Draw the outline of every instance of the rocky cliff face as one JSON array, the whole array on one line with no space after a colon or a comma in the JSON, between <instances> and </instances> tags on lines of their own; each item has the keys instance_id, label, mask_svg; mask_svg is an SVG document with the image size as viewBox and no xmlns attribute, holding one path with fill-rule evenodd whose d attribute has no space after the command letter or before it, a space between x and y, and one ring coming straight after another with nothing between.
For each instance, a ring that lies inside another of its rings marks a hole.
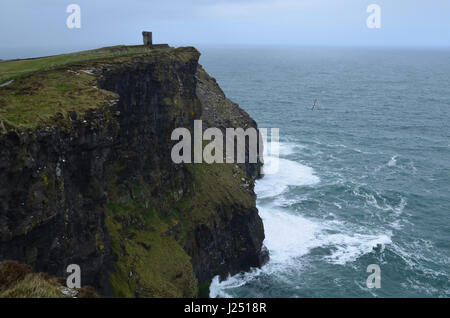
<instances>
[{"instance_id":1,"label":"rocky cliff face","mask_svg":"<svg viewBox=\"0 0 450 318\"><path fill-rule=\"evenodd\" d=\"M95 286L101 294L132 297L197 297L199 287L205 287L215 275L223 276L261 265L267 257L262 247L264 237L263 226L255 206L254 181L259 174L259 164L173 164L170 155L174 142L170 139L173 129L180 127L192 129L193 119L203 119L208 127L256 127L256 123L241 109L227 99L214 80L198 64L199 53L193 48L155 50L149 53L95 60L64 67L73 76L89 76L95 88L105 92L104 103L83 112L55 113L51 122L32 129L12 129L4 126L0 138L0 260L11 259L30 264L37 270L65 277L65 268L72 263L81 265L83 283ZM0 96L28 83L36 75L32 75L0 90ZM62 70L44 71L46 77Z\"/></svg>"}]
</instances>

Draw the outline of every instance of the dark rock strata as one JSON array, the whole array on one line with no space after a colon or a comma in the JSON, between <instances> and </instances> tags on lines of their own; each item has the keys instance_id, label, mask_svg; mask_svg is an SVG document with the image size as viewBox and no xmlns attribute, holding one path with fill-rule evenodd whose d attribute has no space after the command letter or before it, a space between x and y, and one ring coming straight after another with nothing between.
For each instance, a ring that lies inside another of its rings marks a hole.
<instances>
[{"instance_id":1,"label":"dark rock strata","mask_svg":"<svg viewBox=\"0 0 450 318\"><path fill-rule=\"evenodd\" d=\"M163 49L139 56L88 62L73 67L93 69L100 88L117 93L117 101L100 109L94 109L82 115L73 113L63 119L71 123L62 126L57 115L54 125L31 130L15 130L0 135L0 260L10 259L29 264L36 270L64 277L66 265L75 263L81 266L83 284L94 285L102 295L133 296L197 296L198 285L205 285L216 275L224 276L261 265L267 257L262 246L264 235L262 222L255 207L254 180L259 176L259 164L178 165L171 162L170 153L174 142L169 139L175 127L192 128L193 120L202 118L208 126L229 127L256 127L256 123L236 105L228 100L215 82L198 64L199 53L193 48Z\"/></svg>"}]
</instances>

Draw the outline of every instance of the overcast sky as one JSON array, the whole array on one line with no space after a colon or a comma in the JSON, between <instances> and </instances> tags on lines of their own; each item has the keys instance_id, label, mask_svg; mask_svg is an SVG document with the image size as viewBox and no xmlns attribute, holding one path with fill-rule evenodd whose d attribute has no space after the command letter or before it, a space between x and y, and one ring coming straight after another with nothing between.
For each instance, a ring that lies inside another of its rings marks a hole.
<instances>
[{"instance_id":1,"label":"overcast sky","mask_svg":"<svg viewBox=\"0 0 450 318\"><path fill-rule=\"evenodd\" d=\"M15 54L27 55L22 49L28 49L28 55L51 53L119 44L136 44L141 42L141 30L153 30L154 42L176 45L238 45L353 46L397 46L420 47L441 46L450 47L450 0L178 0L0 0L0 58L10 58ZM81 6L81 29L69 29L66 25L66 8L71 2ZM381 29L370 29L366 27L367 6L373 3L381 6Z\"/></svg>"}]
</instances>

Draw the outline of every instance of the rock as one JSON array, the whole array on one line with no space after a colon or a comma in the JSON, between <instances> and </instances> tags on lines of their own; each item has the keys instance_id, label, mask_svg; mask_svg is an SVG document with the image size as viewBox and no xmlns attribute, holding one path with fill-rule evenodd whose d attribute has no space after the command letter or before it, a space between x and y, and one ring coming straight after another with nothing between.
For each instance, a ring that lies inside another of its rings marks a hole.
<instances>
[{"instance_id":1,"label":"rock","mask_svg":"<svg viewBox=\"0 0 450 318\"><path fill-rule=\"evenodd\" d=\"M196 297L199 284L208 284L217 274L222 277L262 265L267 259L267 251L263 248L264 230L255 203L254 180L259 176L261 164L186 165L173 163L170 156L172 131L178 127L192 128L194 119L202 118L211 127L227 128L234 123L240 127L256 127L256 123L239 107L227 99L217 84L198 63L199 52L192 47L157 51L124 58L88 62L67 71L96 75L98 88L116 93L120 96L119 100L83 114L69 113L70 126L61 127L61 117L53 126L0 134L0 260L11 259L32 265L36 270L63 277L68 263L80 265L84 283L92 285L101 295L131 297ZM239 178L232 178L237 169L249 179L241 178L250 191L243 191ZM152 273L148 274L149 263Z\"/></svg>"}]
</instances>

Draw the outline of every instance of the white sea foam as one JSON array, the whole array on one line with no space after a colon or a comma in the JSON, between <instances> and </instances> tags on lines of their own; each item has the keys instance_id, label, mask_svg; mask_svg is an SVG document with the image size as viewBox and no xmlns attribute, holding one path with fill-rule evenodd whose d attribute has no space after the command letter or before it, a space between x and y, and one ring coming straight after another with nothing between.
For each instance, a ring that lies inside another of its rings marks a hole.
<instances>
[{"instance_id":1,"label":"white sea foam","mask_svg":"<svg viewBox=\"0 0 450 318\"><path fill-rule=\"evenodd\" d=\"M266 238L264 243L270 252L271 262L280 263L289 262L292 258L304 255L312 248L316 246L314 242L321 228L319 224L298 215L291 214L275 208L265 207L259 207L260 215L263 220L265 227L265 234Z\"/></svg>"},{"instance_id":2,"label":"white sea foam","mask_svg":"<svg viewBox=\"0 0 450 318\"><path fill-rule=\"evenodd\" d=\"M391 167L396 166L397 162L396 158L399 156L395 155L389 160L389 163L388 161L387 166Z\"/></svg>"},{"instance_id":3,"label":"white sea foam","mask_svg":"<svg viewBox=\"0 0 450 318\"><path fill-rule=\"evenodd\" d=\"M266 203L258 205L259 212L264 224L265 232L265 239L264 244L270 252L270 261L260 269L255 269L247 273L241 273L220 282L218 277L214 278L210 287L210 297L231 297L229 290L240 287L263 275L276 275L277 279L281 279L282 273L286 271L292 271L301 272L307 255L314 249L320 247L328 249L330 254L322 257L324 261L334 264L345 264L353 261L365 254L372 252L375 247L391 243L391 233L372 232L368 233L363 232L355 226L335 220L327 220L307 218L295 212L284 208L286 201L283 194L291 186L309 186L317 184L320 180L312 168L291 160L279 158L279 169L276 174L266 175L256 182L255 191L259 199L265 198ZM293 154L296 149L293 145L285 144L280 147L280 155ZM266 156L264 165L272 165L275 158ZM290 204L295 203L288 199Z\"/></svg>"},{"instance_id":4,"label":"white sea foam","mask_svg":"<svg viewBox=\"0 0 450 318\"><path fill-rule=\"evenodd\" d=\"M406 198L402 197L400 202L398 206L393 208L393 211L398 215L402 214L403 211L407 204L407 202Z\"/></svg>"},{"instance_id":5,"label":"white sea foam","mask_svg":"<svg viewBox=\"0 0 450 318\"><path fill-rule=\"evenodd\" d=\"M354 261L363 255L372 252L375 247L381 246L383 249L385 245L392 243L391 242L390 234L372 234L374 235L360 234L341 233L337 234L327 234L322 240L322 246L331 246L333 250L331 255L324 258L329 262L335 264L340 264L342 265Z\"/></svg>"},{"instance_id":6,"label":"white sea foam","mask_svg":"<svg viewBox=\"0 0 450 318\"><path fill-rule=\"evenodd\" d=\"M413 161L411 160L410 159L409 165L411 168L412 173L415 174L417 173L417 168L415 166Z\"/></svg>"},{"instance_id":7,"label":"white sea foam","mask_svg":"<svg viewBox=\"0 0 450 318\"><path fill-rule=\"evenodd\" d=\"M231 298L232 296L226 292L228 289L232 289L237 288L243 286L252 280L260 275L263 270L255 268L250 271L245 273L241 273L233 276L228 276L227 280L221 281L219 280L219 276L215 276L212 281L210 287L210 298Z\"/></svg>"},{"instance_id":8,"label":"white sea foam","mask_svg":"<svg viewBox=\"0 0 450 318\"><path fill-rule=\"evenodd\" d=\"M287 267L294 267L298 270L301 264L295 261L297 257L307 254L311 248L318 246L314 239L320 230L320 225L301 216L291 214L279 209L272 207L258 207L265 226L265 237L264 245L269 249L270 255L270 262L260 269L254 269L250 272L237 274L237 275L228 277L225 281L219 281L219 277L215 277L210 286L210 297L231 297L227 290L243 286L257 277L262 274L267 274L282 273Z\"/></svg>"},{"instance_id":9,"label":"white sea foam","mask_svg":"<svg viewBox=\"0 0 450 318\"><path fill-rule=\"evenodd\" d=\"M288 270L300 271L302 267L302 257L308 254L312 249L320 247L329 249L331 254L324 257L325 262L342 265L354 261L363 255L372 252L375 247L384 246L391 243L390 233L377 233L369 234L355 233L353 229L346 224L338 221L328 221L309 219L302 216L290 213L282 209L272 206L260 206L259 211L264 223L266 236L264 244L270 251L270 261L261 269L255 269L250 272L238 274L220 282L217 276L210 285L210 297L231 297L227 290L243 286L262 274L269 275L278 275Z\"/></svg>"},{"instance_id":10,"label":"white sea foam","mask_svg":"<svg viewBox=\"0 0 450 318\"><path fill-rule=\"evenodd\" d=\"M296 215L274 207L259 207L260 214L264 222L266 238L264 242L265 246L269 249L272 263L283 264L288 267L292 261L297 258L307 254L311 249L319 247L326 247L331 249L332 254L324 258L329 262L336 264L344 264L355 260L362 255L369 253L379 245L383 246L387 244L391 243L390 232L384 233L374 233L368 234L357 233L355 228L348 224L337 221L327 221L311 219L306 218L300 215Z\"/></svg>"},{"instance_id":11,"label":"white sea foam","mask_svg":"<svg viewBox=\"0 0 450 318\"><path fill-rule=\"evenodd\" d=\"M285 195L281 195L274 198L273 199L273 204L280 207L287 208L295 204L305 201L309 200L309 197L306 195L302 196L286 197Z\"/></svg>"},{"instance_id":12,"label":"white sea foam","mask_svg":"<svg viewBox=\"0 0 450 318\"><path fill-rule=\"evenodd\" d=\"M339 203L335 202L334 201L334 205L340 209L342 209L342 207Z\"/></svg>"},{"instance_id":13,"label":"white sea foam","mask_svg":"<svg viewBox=\"0 0 450 318\"><path fill-rule=\"evenodd\" d=\"M306 148L306 146L298 144L291 142L280 142L279 145L279 154L282 156L287 156L292 154L301 152L301 150ZM270 146L268 150L270 151Z\"/></svg>"},{"instance_id":14,"label":"white sea foam","mask_svg":"<svg viewBox=\"0 0 450 318\"><path fill-rule=\"evenodd\" d=\"M256 182L255 191L259 198L273 197L281 194L290 186L300 186L313 185L319 182L321 180L314 173L313 169L294 161L286 159L267 156L264 162L264 166L271 171L274 165L278 164L278 171L273 174L266 174L263 179Z\"/></svg>"}]
</instances>

